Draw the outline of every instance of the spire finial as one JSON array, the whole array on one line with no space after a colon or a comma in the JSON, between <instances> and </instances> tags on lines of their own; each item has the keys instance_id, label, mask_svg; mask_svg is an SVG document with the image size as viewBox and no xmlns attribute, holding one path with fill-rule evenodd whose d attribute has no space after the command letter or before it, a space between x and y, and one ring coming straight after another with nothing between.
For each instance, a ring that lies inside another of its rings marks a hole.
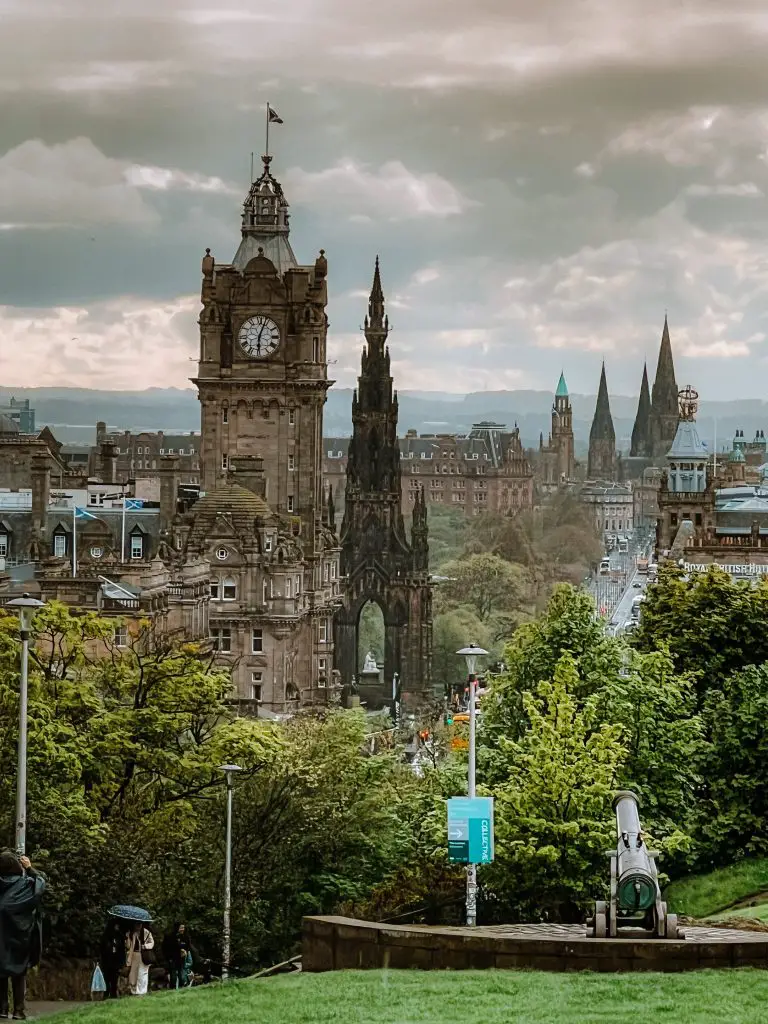
<instances>
[{"instance_id":1,"label":"spire finial","mask_svg":"<svg viewBox=\"0 0 768 1024\"><path fill-rule=\"evenodd\" d=\"M369 326L374 329L382 330L386 329L385 316L385 306L383 290L381 283L379 258L377 254L375 261L375 267L372 287L369 300L368 315Z\"/></svg>"}]
</instances>

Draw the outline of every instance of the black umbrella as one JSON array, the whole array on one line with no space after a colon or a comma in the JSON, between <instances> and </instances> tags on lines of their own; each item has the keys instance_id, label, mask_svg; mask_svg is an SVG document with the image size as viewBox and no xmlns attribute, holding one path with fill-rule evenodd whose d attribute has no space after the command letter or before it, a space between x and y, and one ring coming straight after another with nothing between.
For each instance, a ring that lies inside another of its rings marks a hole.
<instances>
[{"instance_id":1,"label":"black umbrella","mask_svg":"<svg viewBox=\"0 0 768 1024\"><path fill-rule=\"evenodd\" d=\"M123 920L150 923L152 918L149 912L142 908L130 905L117 905L110 908L108 911L109 916Z\"/></svg>"}]
</instances>

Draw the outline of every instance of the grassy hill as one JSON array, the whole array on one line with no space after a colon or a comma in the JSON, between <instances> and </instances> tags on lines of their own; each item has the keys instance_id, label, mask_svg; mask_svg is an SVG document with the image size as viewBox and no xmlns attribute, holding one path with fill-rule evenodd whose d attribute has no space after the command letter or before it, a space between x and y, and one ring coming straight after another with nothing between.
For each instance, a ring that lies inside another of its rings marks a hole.
<instances>
[{"instance_id":1,"label":"grassy hill","mask_svg":"<svg viewBox=\"0 0 768 1024\"><path fill-rule=\"evenodd\" d=\"M753 1024L764 1019L768 996L768 972L747 969L736 971L704 971L681 974L632 974L616 975L497 971L437 972L401 971L356 971L311 975L294 974L266 980L235 982L221 986L166 993L87 1008L52 1020L66 1024L235 1024L511 1024L594 1024L627 1015L650 1024L669 1019L678 1024L706 1024L718 1019L733 1024Z\"/></svg>"},{"instance_id":2,"label":"grassy hill","mask_svg":"<svg viewBox=\"0 0 768 1024\"><path fill-rule=\"evenodd\" d=\"M714 870L706 874L686 877L669 885L663 894L671 911L698 919L708 918L728 910L737 904L764 893L768 893L768 858L753 858L740 861L733 865Z\"/></svg>"}]
</instances>

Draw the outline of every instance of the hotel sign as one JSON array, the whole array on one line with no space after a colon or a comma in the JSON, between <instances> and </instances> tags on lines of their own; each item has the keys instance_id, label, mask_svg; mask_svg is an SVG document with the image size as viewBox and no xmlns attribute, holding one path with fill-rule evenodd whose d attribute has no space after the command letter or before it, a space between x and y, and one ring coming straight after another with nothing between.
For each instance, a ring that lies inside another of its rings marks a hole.
<instances>
[{"instance_id":1,"label":"hotel sign","mask_svg":"<svg viewBox=\"0 0 768 1024\"><path fill-rule=\"evenodd\" d=\"M711 567L716 567L724 571L733 576L742 576L747 577L763 575L768 575L768 564L731 564L709 563L693 563L685 562L684 567L685 571L691 573L702 573L708 571Z\"/></svg>"}]
</instances>

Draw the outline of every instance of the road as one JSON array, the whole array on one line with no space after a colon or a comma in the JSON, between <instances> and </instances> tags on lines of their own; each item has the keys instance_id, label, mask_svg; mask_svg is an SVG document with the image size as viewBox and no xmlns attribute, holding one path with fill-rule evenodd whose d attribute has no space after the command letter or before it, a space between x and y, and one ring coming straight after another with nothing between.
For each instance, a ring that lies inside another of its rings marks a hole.
<instances>
[{"instance_id":1,"label":"road","mask_svg":"<svg viewBox=\"0 0 768 1024\"><path fill-rule=\"evenodd\" d=\"M585 583L585 587L595 602L597 616L604 619L607 631L612 634L622 631L625 624L631 620L632 603L635 597L644 594L648 579L647 575L640 575L636 569L637 559L643 551L634 550L626 553L611 552L609 556L610 560L610 574L602 576L598 574Z\"/></svg>"}]
</instances>

